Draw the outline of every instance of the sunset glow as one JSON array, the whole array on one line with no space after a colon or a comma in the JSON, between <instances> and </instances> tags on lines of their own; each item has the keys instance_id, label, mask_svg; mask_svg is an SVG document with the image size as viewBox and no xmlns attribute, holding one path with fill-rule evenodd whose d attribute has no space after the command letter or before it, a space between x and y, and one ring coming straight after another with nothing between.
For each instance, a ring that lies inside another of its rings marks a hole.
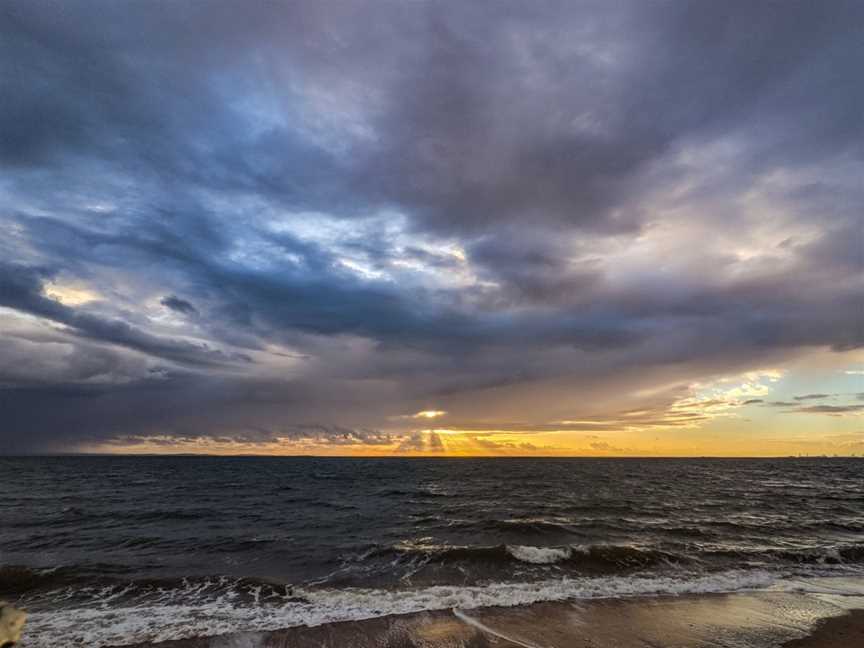
<instances>
[{"instance_id":1,"label":"sunset glow","mask_svg":"<svg viewBox=\"0 0 864 648\"><path fill-rule=\"evenodd\" d=\"M11 74L5 94L16 99L6 113L0 205L0 379L4 417L0 447L7 453L63 452L371 455L776 455L864 453L864 260L861 247L864 163L858 93L860 35L815 8L686 7L691 3L614 3L528 10L509 5L493 15L470 2L439 11L352 2L331 6L256 3L246 21L190 8L188 23L149 3L53 12L13 2L6 57L34 74Z\"/></svg>"}]
</instances>

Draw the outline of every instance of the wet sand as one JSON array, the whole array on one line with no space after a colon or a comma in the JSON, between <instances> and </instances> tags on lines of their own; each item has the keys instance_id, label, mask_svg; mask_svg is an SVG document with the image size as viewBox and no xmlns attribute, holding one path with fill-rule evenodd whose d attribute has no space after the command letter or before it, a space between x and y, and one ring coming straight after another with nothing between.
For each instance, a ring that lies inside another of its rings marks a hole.
<instances>
[{"instance_id":1,"label":"wet sand","mask_svg":"<svg viewBox=\"0 0 864 648\"><path fill-rule=\"evenodd\" d=\"M788 642L784 646L784 648L853 648L864 647L864 610L853 610L849 613L839 617L835 617L821 621L812 633L806 637Z\"/></svg>"},{"instance_id":2,"label":"wet sand","mask_svg":"<svg viewBox=\"0 0 864 648\"><path fill-rule=\"evenodd\" d=\"M864 647L864 596L833 594L830 587L820 593L768 592L540 603L526 606L440 611L254 633L244 633L140 645L135 648L399 648L709 648L849 648Z\"/></svg>"}]
</instances>

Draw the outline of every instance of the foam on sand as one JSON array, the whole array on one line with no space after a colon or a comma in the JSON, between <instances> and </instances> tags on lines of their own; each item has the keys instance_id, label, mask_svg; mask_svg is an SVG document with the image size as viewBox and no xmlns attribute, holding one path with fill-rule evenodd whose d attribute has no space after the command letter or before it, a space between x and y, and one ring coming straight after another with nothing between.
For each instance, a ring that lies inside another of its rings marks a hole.
<instances>
[{"instance_id":1,"label":"foam on sand","mask_svg":"<svg viewBox=\"0 0 864 648\"><path fill-rule=\"evenodd\" d=\"M214 597L211 591L205 600L196 600L196 592L201 590L201 584L149 594L147 600L133 601L118 607L114 593L94 591L90 599L59 610L31 613L24 648L48 648L76 642L92 648L148 641L159 641L246 631L268 631L297 626L309 626L436 610L521 606L540 602L588 599L731 592L765 589L776 585L778 574L765 571L731 571L702 575L561 578L521 583L492 583L482 586L438 586L400 590L354 588L332 589L296 589L280 600L272 598L259 604L243 603L230 586Z\"/></svg>"}]
</instances>

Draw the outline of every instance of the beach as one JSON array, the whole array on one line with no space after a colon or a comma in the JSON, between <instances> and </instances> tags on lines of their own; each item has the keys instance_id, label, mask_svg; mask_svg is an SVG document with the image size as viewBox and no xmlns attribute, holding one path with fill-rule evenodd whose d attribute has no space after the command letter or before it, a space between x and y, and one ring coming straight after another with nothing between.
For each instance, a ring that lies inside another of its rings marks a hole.
<instances>
[{"instance_id":1,"label":"beach","mask_svg":"<svg viewBox=\"0 0 864 648\"><path fill-rule=\"evenodd\" d=\"M501 648L704 648L853 648L864 644L864 582L846 579L821 582L823 592L756 592L673 597L650 597L545 603L525 606L446 610L288 629L264 633L242 633L164 642L136 644L134 648L319 648L325 646L352 648L479 648L495 646ZM862 592L861 596L842 593L844 585Z\"/></svg>"},{"instance_id":2,"label":"beach","mask_svg":"<svg viewBox=\"0 0 864 648\"><path fill-rule=\"evenodd\" d=\"M0 648L182 648L864 648L864 79L864 0L803 1L583 0L1 0L0 10L0 445Z\"/></svg>"},{"instance_id":3,"label":"beach","mask_svg":"<svg viewBox=\"0 0 864 648\"><path fill-rule=\"evenodd\" d=\"M0 527L0 597L29 612L22 648L146 646L159 645L232 647L255 646L459 646L468 641L537 646L698 646L725 636L726 646L778 646L819 631L821 621L858 607L864 594L864 481L858 460L334 460L314 458L69 458L18 458L2 480L12 502Z\"/></svg>"},{"instance_id":4,"label":"beach","mask_svg":"<svg viewBox=\"0 0 864 648\"><path fill-rule=\"evenodd\" d=\"M864 610L856 609L842 616L829 618L820 623L812 633L800 639L789 641L783 648L847 648L859 646L864 646Z\"/></svg>"}]
</instances>

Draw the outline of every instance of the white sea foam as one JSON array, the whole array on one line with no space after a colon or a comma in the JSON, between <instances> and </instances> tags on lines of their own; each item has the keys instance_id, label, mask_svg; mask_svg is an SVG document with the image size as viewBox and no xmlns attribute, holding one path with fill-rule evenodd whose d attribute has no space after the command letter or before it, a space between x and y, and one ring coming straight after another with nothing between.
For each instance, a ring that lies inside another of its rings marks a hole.
<instances>
[{"instance_id":1,"label":"white sea foam","mask_svg":"<svg viewBox=\"0 0 864 648\"><path fill-rule=\"evenodd\" d=\"M834 596L859 598L864 599L864 581L861 577L860 571L852 572L848 575L841 575L816 579L792 578L778 580L771 589L777 591L806 593L811 594L825 594Z\"/></svg>"},{"instance_id":2,"label":"white sea foam","mask_svg":"<svg viewBox=\"0 0 864 648\"><path fill-rule=\"evenodd\" d=\"M101 603L97 597L87 603L48 612L35 611L31 614L22 648L54 648L60 645L86 645L90 648L143 641L159 641L243 631L264 631L302 625L312 625L450 608L469 609L490 606L515 606L538 602L577 599L728 592L767 588L774 583L777 575L764 571L735 570L688 578L667 576L621 576L598 578L567 578L526 583L494 583L483 586L436 586L407 590L362 589L358 588L294 590L294 597L275 603L258 605L238 604L235 592L229 591L196 604L193 593L184 589L165 591L151 601L124 607Z\"/></svg>"},{"instance_id":3,"label":"white sea foam","mask_svg":"<svg viewBox=\"0 0 864 648\"><path fill-rule=\"evenodd\" d=\"M545 547L514 545L507 545L506 549L511 556L523 562L534 564L552 564L570 558L573 550L569 547Z\"/></svg>"}]
</instances>

